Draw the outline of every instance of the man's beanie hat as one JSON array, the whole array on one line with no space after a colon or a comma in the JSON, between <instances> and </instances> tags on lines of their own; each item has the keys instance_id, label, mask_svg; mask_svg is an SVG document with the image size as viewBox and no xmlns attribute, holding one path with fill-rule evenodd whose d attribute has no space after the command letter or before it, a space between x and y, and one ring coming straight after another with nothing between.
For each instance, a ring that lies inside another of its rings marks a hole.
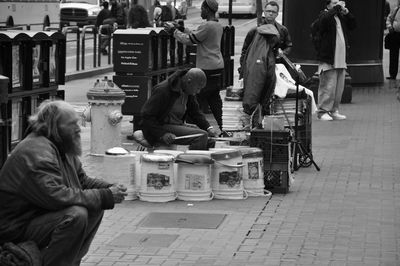
<instances>
[{"instance_id":1,"label":"man's beanie hat","mask_svg":"<svg viewBox=\"0 0 400 266\"><path fill-rule=\"evenodd\" d=\"M218 2L215 0L205 0L205 1L207 5L210 9L211 11L216 12L218 11Z\"/></svg>"}]
</instances>

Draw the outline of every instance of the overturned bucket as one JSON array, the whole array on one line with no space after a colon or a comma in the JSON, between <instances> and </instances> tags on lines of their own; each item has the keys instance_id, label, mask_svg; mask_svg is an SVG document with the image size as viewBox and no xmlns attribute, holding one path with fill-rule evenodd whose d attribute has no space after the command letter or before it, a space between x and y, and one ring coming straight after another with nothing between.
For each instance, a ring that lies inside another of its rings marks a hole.
<instances>
[{"instance_id":1,"label":"overturned bucket","mask_svg":"<svg viewBox=\"0 0 400 266\"><path fill-rule=\"evenodd\" d=\"M172 201L176 199L176 191L174 179L174 155L162 154L150 153L148 154L143 154L141 157L141 184L139 194L139 199L143 201L156 202L165 202Z\"/></svg>"},{"instance_id":2,"label":"overturned bucket","mask_svg":"<svg viewBox=\"0 0 400 266\"><path fill-rule=\"evenodd\" d=\"M243 168L243 182L244 188L248 193L249 196L264 196L264 180L263 157L263 152L260 148L252 147L238 147L238 149L242 155L244 167Z\"/></svg>"},{"instance_id":3,"label":"overturned bucket","mask_svg":"<svg viewBox=\"0 0 400 266\"><path fill-rule=\"evenodd\" d=\"M219 199L242 199L247 198L247 194L244 189L243 184L242 176L243 168L243 163L242 156L240 152L236 150L226 150L222 151L218 151L211 154L211 158L214 160L214 164L212 168L212 174L211 183L212 189L214 193L214 198Z\"/></svg>"},{"instance_id":4,"label":"overturned bucket","mask_svg":"<svg viewBox=\"0 0 400 266\"><path fill-rule=\"evenodd\" d=\"M177 167L177 195L178 199L188 201L207 201L213 199L213 194L211 188L211 166L215 163L209 156L202 154L181 154L176 157Z\"/></svg>"},{"instance_id":5,"label":"overturned bucket","mask_svg":"<svg viewBox=\"0 0 400 266\"><path fill-rule=\"evenodd\" d=\"M137 199L138 186L135 180L136 164L136 158L135 154L131 154L126 150L122 148L118 147L114 147L107 150L104 156L103 165L102 163L103 169L102 174L105 180L111 183L116 183L121 184L127 187L127 195L124 200L133 200ZM116 167L118 167L118 171L116 171Z\"/></svg>"}]
</instances>

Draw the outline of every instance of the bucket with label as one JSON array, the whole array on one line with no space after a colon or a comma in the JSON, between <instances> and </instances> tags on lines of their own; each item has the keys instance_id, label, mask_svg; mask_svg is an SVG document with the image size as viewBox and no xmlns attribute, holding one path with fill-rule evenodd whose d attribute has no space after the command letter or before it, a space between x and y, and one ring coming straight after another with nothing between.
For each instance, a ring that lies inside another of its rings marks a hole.
<instances>
[{"instance_id":1,"label":"bucket with label","mask_svg":"<svg viewBox=\"0 0 400 266\"><path fill-rule=\"evenodd\" d=\"M236 150L226 150L222 151L217 151L212 153L210 157L214 160L214 164L212 170L211 186L214 193L214 198L221 199L242 199L247 198L247 194L244 189L243 186L242 174L243 170L243 163L242 156L240 152Z\"/></svg>"},{"instance_id":2,"label":"bucket with label","mask_svg":"<svg viewBox=\"0 0 400 266\"><path fill-rule=\"evenodd\" d=\"M249 196L264 196L264 178L263 157L263 153L262 149L254 147L238 147L238 149L242 155L244 167L243 168L243 182L244 188L248 193Z\"/></svg>"},{"instance_id":3,"label":"bucket with label","mask_svg":"<svg viewBox=\"0 0 400 266\"><path fill-rule=\"evenodd\" d=\"M127 150L119 147L115 147L107 150L102 164L103 168L102 175L105 180L110 183L114 183L121 184L127 187L127 192L128 194L125 198L125 200L133 200L137 199L138 186L135 181L136 161L136 157L134 154L130 154Z\"/></svg>"},{"instance_id":4,"label":"bucket with label","mask_svg":"<svg viewBox=\"0 0 400 266\"><path fill-rule=\"evenodd\" d=\"M143 201L156 202L165 202L172 201L176 199L176 190L174 180L174 155L164 154L150 153L148 154L143 154L141 157L141 184L139 192L139 199Z\"/></svg>"},{"instance_id":5,"label":"bucket with label","mask_svg":"<svg viewBox=\"0 0 400 266\"><path fill-rule=\"evenodd\" d=\"M174 156L174 158L175 160L177 156L184 153L183 151L177 150L168 150L161 149L157 150L154 150L154 153L168 154ZM177 163L174 162L174 182L176 188L177 180Z\"/></svg>"},{"instance_id":6,"label":"bucket with label","mask_svg":"<svg viewBox=\"0 0 400 266\"><path fill-rule=\"evenodd\" d=\"M182 154L177 156L176 160L177 164L177 195L178 199L188 201L207 201L213 199L213 193L211 187L211 167L214 163L214 162L209 155L201 154Z\"/></svg>"}]
</instances>

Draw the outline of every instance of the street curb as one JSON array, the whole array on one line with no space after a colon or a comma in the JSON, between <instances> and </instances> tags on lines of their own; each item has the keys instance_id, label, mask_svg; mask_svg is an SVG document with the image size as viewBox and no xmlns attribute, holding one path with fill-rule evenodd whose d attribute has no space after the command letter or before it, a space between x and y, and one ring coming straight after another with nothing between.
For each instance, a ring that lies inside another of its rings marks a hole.
<instances>
[{"instance_id":1,"label":"street curb","mask_svg":"<svg viewBox=\"0 0 400 266\"><path fill-rule=\"evenodd\" d=\"M83 70L75 72L66 73L65 78L65 82L68 82L74 80L89 78L94 76L99 75L106 73L113 72L113 65L109 65L107 66L102 67L87 69L89 70Z\"/></svg>"}]
</instances>

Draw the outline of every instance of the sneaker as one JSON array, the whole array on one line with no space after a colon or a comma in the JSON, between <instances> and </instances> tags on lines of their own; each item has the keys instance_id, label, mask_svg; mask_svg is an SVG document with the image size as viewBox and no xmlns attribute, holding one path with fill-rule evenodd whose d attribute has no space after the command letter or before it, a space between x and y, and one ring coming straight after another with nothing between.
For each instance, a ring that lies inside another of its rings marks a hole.
<instances>
[{"instance_id":1,"label":"sneaker","mask_svg":"<svg viewBox=\"0 0 400 266\"><path fill-rule=\"evenodd\" d=\"M325 121L331 121L334 119L327 113L323 113L322 115L318 117L320 119L318 120Z\"/></svg>"},{"instance_id":2,"label":"sneaker","mask_svg":"<svg viewBox=\"0 0 400 266\"><path fill-rule=\"evenodd\" d=\"M331 116L333 120L345 120L346 118L346 116L344 115L339 114L339 113L340 112L336 111L332 113L331 112Z\"/></svg>"}]
</instances>

